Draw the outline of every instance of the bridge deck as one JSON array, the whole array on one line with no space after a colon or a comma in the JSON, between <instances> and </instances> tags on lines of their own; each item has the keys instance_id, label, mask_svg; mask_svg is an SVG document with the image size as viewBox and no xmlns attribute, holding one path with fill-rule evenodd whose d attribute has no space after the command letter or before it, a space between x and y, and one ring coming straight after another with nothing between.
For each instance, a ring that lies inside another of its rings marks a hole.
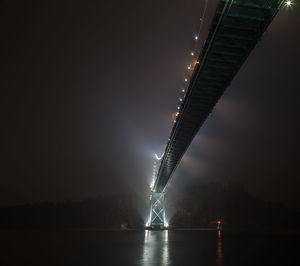
<instances>
[{"instance_id":1,"label":"bridge deck","mask_svg":"<svg viewBox=\"0 0 300 266\"><path fill-rule=\"evenodd\" d=\"M164 153L153 190L156 192L163 192L170 178L180 161L183 155L201 126L225 90L230 84L235 75L265 31L282 5L284 1L274 0L221 0L217 8L209 33L194 70L186 94L179 111L176 122L171 132L170 139Z\"/></svg>"}]
</instances>

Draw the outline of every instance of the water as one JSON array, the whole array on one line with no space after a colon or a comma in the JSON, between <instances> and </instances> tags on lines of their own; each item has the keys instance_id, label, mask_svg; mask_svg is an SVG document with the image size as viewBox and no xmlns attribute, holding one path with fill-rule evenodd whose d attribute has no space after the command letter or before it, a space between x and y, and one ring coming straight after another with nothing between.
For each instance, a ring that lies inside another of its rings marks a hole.
<instances>
[{"instance_id":1,"label":"water","mask_svg":"<svg viewBox=\"0 0 300 266\"><path fill-rule=\"evenodd\" d=\"M274 265L300 265L298 236L294 236L239 234L225 234L219 237L215 231L108 231L86 230L58 230L42 231L0 231L0 266L13 265L82 265L86 266L93 265L139 265L143 266L156 265L194 265L209 266Z\"/></svg>"}]
</instances>

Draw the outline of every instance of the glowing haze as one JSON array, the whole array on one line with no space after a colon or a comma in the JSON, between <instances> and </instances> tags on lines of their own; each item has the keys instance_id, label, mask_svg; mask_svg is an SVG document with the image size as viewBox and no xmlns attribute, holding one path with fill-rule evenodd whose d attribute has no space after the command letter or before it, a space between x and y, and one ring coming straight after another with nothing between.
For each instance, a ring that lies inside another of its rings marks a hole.
<instances>
[{"instance_id":1,"label":"glowing haze","mask_svg":"<svg viewBox=\"0 0 300 266\"><path fill-rule=\"evenodd\" d=\"M9 204L84 198L106 193L124 192L129 189L144 196L152 182L154 155L159 159L162 155L176 116L177 108L193 64L195 41L202 44L217 1L208 1L207 13L201 35L197 36L205 1L196 0L186 1L171 1L122 1L118 2L104 1L91 2L73 1L71 5L57 1L46 1L36 4L25 1L6 2L2 4L1 28L2 36L2 73L1 86L3 93L1 100L1 171L0 204ZM298 176L299 130L299 43L300 8L296 3L281 10L276 18L200 131L175 173L170 186L184 189L184 185L205 180L224 182L231 180L242 184L250 192L263 198L281 201L295 208L300 208L298 196L299 184Z\"/></svg>"}]
</instances>

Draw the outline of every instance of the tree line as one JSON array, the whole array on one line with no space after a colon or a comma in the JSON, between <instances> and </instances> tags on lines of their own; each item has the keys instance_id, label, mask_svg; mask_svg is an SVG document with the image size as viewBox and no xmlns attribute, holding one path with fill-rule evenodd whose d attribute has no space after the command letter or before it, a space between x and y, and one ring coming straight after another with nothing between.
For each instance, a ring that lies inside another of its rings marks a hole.
<instances>
[{"instance_id":1,"label":"tree line","mask_svg":"<svg viewBox=\"0 0 300 266\"><path fill-rule=\"evenodd\" d=\"M281 204L262 200L252 196L242 187L231 183L225 185L211 182L199 184L184 188L178 192L170 190L166 195L166 208L170 226L175 228L208 227L215 227L218 220L223 222L225 228L240 229L252 228L266 230L270 229L283 228L291 230L297 229L300 219L299 213L291 212L288 208ZM46 202L37 204L29 204L13 206L0 206L0 228L9 228L46 227L119 228L124 224L128 228L143 228L144 226L149 207L146 199L143 199L134 194L119 194L115 195L105 196L101 195L96 198L88 199L80 201L68 201L57 203Z\"/></svg>"}]
</instances>

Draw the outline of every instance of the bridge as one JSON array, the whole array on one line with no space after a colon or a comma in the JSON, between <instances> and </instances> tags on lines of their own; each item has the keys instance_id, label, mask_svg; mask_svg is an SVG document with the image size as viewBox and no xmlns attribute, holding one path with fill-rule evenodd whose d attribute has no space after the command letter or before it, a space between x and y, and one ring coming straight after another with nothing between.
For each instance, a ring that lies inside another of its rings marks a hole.
<instances>
[{"instance_id":1,"label":"bridge","mask_svg":"<svg viewBox=\"0 0 300 266\"><path fill-rule=\"evenodd\" d=\"M272 0L220 0L215 12L205 43L198 58L194 63L193 72L189 80L186 80L188 85L180 106L163 156L159 161L159 167L151 193L150 200L150 214L146 227L162 229L168 227L165 215L164 195L166 187L172 176L182 157L202 125L247 58L282 6L288 6L292 4L292 1Z\"/></svg>"}]
</instances>

